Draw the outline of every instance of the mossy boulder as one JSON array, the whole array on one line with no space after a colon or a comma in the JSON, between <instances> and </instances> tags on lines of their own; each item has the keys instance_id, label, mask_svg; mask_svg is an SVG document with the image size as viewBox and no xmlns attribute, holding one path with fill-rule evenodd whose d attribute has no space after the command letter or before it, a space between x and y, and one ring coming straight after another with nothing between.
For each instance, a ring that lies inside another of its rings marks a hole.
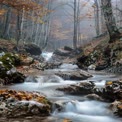
<instances>
[{"instance_id":1,"label":"mossy boulder","mask_svg":"<svg viewBox=\"0 0 122 122\"><path fill-rule=\"evenodd\" d=\"M20 59L19 55L11 53L7 53L3 55L0 57L0 77L3 81L4 80L3 84L18 83L24 82L25 76L22 74L18 72L17 71L15 67L16 66L20 65Z\"/></svg>"},{"instance_id":2,"label":"mossy boulder","mask_svg":"<svg viewBox=\"0 0 122 122\"><path fill-rule=\"evenodd\" d=\"M4 66L6 70L9 70L14 66L20 65L20 59L18 54L8 53L6 53L6 54L1 57L0 56L0 61L3 66Z\"/></svg>"},{"instance_id":3,"label":"mossy boulder","mask_svg":"<svg viewBox=\"0 0 122 122\"><path fill-rule=\"evenodd\" d=\"M6 76L7 71L11 70L12 68L18 65L20 65L20 59L18 55L17 54L7 53L6 54L0 57L0 77L2 77Z\"/></svg>"},{"instance_id":4,"label":"mossy boulder","mask_svg":"<svg viewBox=\"0 0 122 122\"><path fill-rule=\"evenodd\" d=\"M33 115L40 116L47 116L51 113L52 103L45 97L38 93L28 92L21 91L9 90L3 89L5 90L0 90L0 97L1 101L0 108L0 114L1 116L10 117L16 117L31 116L35 116Z\"/></svg>"}]
</instances>

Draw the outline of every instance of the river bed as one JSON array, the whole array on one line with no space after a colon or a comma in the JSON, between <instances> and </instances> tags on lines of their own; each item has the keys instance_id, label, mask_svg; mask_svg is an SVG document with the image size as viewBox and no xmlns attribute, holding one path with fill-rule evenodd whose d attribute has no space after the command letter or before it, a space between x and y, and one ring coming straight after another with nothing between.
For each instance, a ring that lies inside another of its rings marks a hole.
<instances>
[{"instance_id":1,"label":"river bed","mask_svg":"<svg viewBox=\"0 0 122 122\"><path fill-rule=\"evenodd\" d=\"M10 85L3 88L18 90L29 91L34 91L39 92L43 94L49 99L54 102L61 102L68 101L66 105L65 106L65 110L62 112L58 112L55 108L53 111L50 117L49 117L44 120L40 120L43 122L43 121L50 122L63 122L64 119L68 119L72 121L73 122L120 122L120 120L115 117L111 112L108 108L109 104L108 103L104 103L102 102L85 100L83 96L79 96L67 95L60 91L54 90L57 88L61 86L69 85L70 84L74 84L78 82L82 82L83 81L78 81L64 80L61 78L57 76L53 75L49 75L49 72L51 72L51 70L47 71L45 71L45 75L47 72L47 75L43 76L39 76L37 79L38 82L27 82L20 84L18 84ZM93 74L93 77L85 81L93 81L96 85L101 87L102 86L104 85L106 80L115 80L119 79L119 77L115 75L109 74L103 73L105 72L100 72L90 71L91 74ZM67 70L68 70L66 66L66 69L64 67L58 70ZM71 64L70 66L70 71L71 69ZM32 121L30 120L29 120L30 122ZM39 122L41 121L39 120L38 120Z\"/></svg>"},{"instance_id":2,"label":"river bed","mask_svg":"<svg viewBox=\"0 0 122 122\"><path fill-rule=\"evenodd\" d=\"M4 121L13 122L121 122L122 120L119 118L115 117L109 109L108 110L109 103L107 103L91 100L93 101L87 100L86 100L84 96L78 96L68 95L60 91L57 91L56 88L63 86L69 85L70 84L74 84L82 81L63 80L63 79L57 76L53 75L52 76L52 72L58 71L73 70L79 70L77 66L76 65L68 64L63 64L59 69L47 70L45 71L44 76L39 76L37 79L38 82L34 82L30 79L31 82L27 82L20 84L15 84L3 87L3 88L10 89L28 91L34 91L39 92L46 96L47 98L53 102L57 102L66 103L64 106L64 110L63 112L59 112L55 109L57 108L53 108L53 111L50 116L46 118L38 117L28 117L18 118L12 119L14 118L9 119L5 118L1 118L0 122L6 122ZM97 86L101 87L105 85L106 80L116 80L120 79L120 77L112 74L106 74L105 72L101 72L89 71L89 72L94 76L84 81L93 81ZM47 60L49 59L46 56Z\"/></svg>"}]
</instances>

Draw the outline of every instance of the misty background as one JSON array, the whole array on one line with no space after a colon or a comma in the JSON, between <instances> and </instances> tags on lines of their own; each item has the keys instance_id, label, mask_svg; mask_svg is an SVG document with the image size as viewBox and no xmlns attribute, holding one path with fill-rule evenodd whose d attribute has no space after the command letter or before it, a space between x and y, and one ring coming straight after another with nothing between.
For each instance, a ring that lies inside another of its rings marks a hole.
<instances>
[{"instance_id":1,"label":"misty background","mask_svg":"<svg viewBox=\"0 0 122 122\"><path fill-rule=\"evenodd\" d=\"M49 46L51 46L56 49L57 48L62 47L66 45L72 47L73 37L73 9L70 5L74 4L72 0L57 0L53 6L53 8L56 8L52 14L51 21L51 32L49 42ZM81 13L80 14L81 18L80 25L80 29L81 39L79 43L79 46L82 45L89 43L92 39L92 38L98 36L96 35L95 18L95 11L93 5L94 7L94 0L80 0L80 9ZM117 13L115 17L116 18L118 22L120 22L119 13L120 12L116 10L116 7L118 7L121 9L122 9L122 5L118 3L122 3L122 1L120 0L112 0L112 4L114 9L113 8L114 13ZM105 23L103 24L105 25L101 25L101 21L100 19L100 24L103 28L103 30L99 33L101 34L107 31ZM99 10L101 14L101 6L99 6ZM118 26L122 25L122 21L121 23L117 23L118 25ZM100 13L100 17L101 19L101 15Z\"/></svg>"}]
</instances>

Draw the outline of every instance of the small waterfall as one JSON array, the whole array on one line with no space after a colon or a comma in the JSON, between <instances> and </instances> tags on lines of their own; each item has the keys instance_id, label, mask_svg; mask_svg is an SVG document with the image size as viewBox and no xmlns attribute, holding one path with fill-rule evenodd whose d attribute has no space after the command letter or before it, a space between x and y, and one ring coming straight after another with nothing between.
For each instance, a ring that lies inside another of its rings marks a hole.
<instances>
[{"instance_id":1,"label":"small waterfall","mask_svg":"<svg viewBox=\"0 0 122 122\"><path fill-rule=\"evenodd\" d=\"M31 83L37 83L38 82L36 78L32 76L28 76L25 80L25 82L31 82L29 83L33 82Z\"/></svg>"},{"instance_id":2,"label":"small waterfall","mask_svg":"<svg viewBox=\"0 0 122 122\"><path fill-rule=\"evenodd\" d=\"M38 79L38 82L45 84L43 83L58 83L63 82L63 79L61 77L54 75L46 75L44 76L38 77L37 81Z\"/></svg>"},{"instance_id":3,"label":"small waterfall","mask_svg":"<svg viewBox=\"0 0 122 122\"><path fill-rule=\"evenodd\" d=\"M99 87L104 87L105 86L106 80L100 80L102 81L95 82L95 85Z\"/></svg>"},{"instance_id":4,"label":"small waterfall","mask_svg":"<svg viewBox=\"0 0 122 122\"><path fill-rule=\"evenodd\" d=\"M108 109L107 110L108 105L109 104L95 101L85 101L81 102L75 101L71 101L67 103L65 107L65 111L61 112L55 111L55 114L54 112L53 116L61 118L65 118L70 119L74 122L120 122L122 121L116 120L116 119L112 117L112 115Z\"/></svg>"},{"instance_id":5,"label":"small waterfall","mask_svg":"<svg viewBox=\"0 0 122 122\"><path fill-rule=\"evenodd\" d=\"M65 111L68 112L74 112L82 114L91 115L101 115L101 116L109 114L108 113L107 108L107 104L105 103L94 101L88 101L80 102L76 101L72 101L67 103L65 109L66 107Z\"/></svg>"},{"instance_id":6,"label":"small waterfall","mask_svg":"<svg viewBox=\"0 0 122 122\"><path fill-rule=\"evenodd\" d=\"M75 112L76 110L76 101L70 101L72 102L68 102L65 108L65 111L68 112Z\"/></svg>"},{"instance_id":7,"label":"small waterfall","mask_svg":"<svg viewBox=\"0 0 122 122\"><path fill-rule=\"evenodd\" d=\"M51 58L53 54L53 52L44 52L41 54L42 56L45 60L45 61L49 61Z\"/></svg>"}]
</instances>

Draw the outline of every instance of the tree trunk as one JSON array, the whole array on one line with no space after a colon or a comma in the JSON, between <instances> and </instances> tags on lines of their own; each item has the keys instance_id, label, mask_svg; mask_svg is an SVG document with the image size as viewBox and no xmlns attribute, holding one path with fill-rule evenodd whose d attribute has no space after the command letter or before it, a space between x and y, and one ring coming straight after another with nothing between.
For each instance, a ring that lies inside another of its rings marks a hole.
<instances>
[{"instance_id":1,"label":"tree trunk","mask_svg":"<svg viewBox=\"0 0 122 122\"><path fill-rule=\"evenodd\" d=\"M73 42L73 46L75 50L77 47L77 0L74 0L74 31Z\"/></svg>"},{"instance_id":2,"label":"tree trunk","mask_svg":"<svg viewBox=\"0 0 122 122\"><path fill-rule=\"evenodd\" d=\"M120 38L120 33L116 25L115 19L113 15L112 7L111 0L101 0L102 7L104 15L107 28L108 31L110 36L110 40L109 43L115 42L114 41L118 38Z\"/></svg>"},{"instance_id":3,"label":"tree trunk","mask_svg":"<svg viewBox=\"0 0 122 122\"><path fill-rule=\"evenodd\" d=\"M8 7L8 10L7 10L5 24L3 34L3 38L8 39L9 37L9 32L8 34L9 30L9 25L11 17L11 9L12 8Z\"/></svg>"},{"instance_id":4,"label":"tree trunk","mask_svg":"<svg viewBox=\"0 0 122 122\"><path fill-rule=\"evenodd\" d=\"M21 35L21 14L19 10L18 9L17 18L16 31L16 35L17 47L18 48Z\"/></svg>"},{"instance_id":5,"label":"tree trunk","mask_svg":"<svg viewBox=\"0 0 122 122\"><path fill-rule=\"evenodd\" d=\"M94 0L95 4L96 8L95 6L96 9L94 10L95 16L95 20L96 32L97 36L101 35L100 34L99 19L99 7L98 0Z\"/></svg>"},{"instance_id":6,"label":"tree trunk","mask_svg":"<svg viewBox=\"0 0 122 122\"><path fill-rule=\"evenodd\" d=\"M105 33L106 31L107 33L107 30L104 17L103 9L101 9L100 10L100 20L101 20L100 24L101 30L101 34ZM100 9L102 5L101 2L102 0L99 0L99 3Z\"/></svg>"}]
</instances>

